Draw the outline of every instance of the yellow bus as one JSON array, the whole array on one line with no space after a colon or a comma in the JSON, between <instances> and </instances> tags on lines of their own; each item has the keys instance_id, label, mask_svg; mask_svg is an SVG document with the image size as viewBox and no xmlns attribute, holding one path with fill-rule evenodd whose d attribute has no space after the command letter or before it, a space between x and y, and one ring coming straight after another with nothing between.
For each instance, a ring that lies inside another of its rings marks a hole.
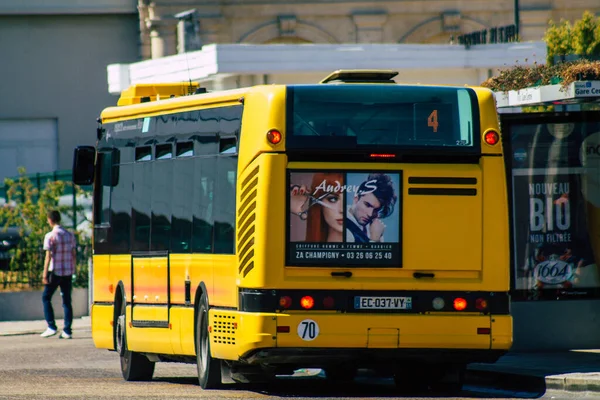
<instances>
[{"instance_id":1,"label":"yellow bus","mask_svg":"<svg viewBox=\"0 0 600 400\"><path fill-rule=\"evenodd\" d=\"M485 88L398 84L393 71L340 70L313 85L265 85L210 93L196 84L137 84L122 93L117 106L102 110L95 146L80 146L75 150L73 170L75 184L94 184L94 243L91 317L94 346L118 352L124 380L150 380L157 361L197 362L200 387L215 388L226 382L257 382L304 367L321 368L329 379L351 379L360 367L393 377L401 387L460 388L468 362L494 362L511 347L508 208L502 145L493 93Z\"/></svg>"}]
</instances>

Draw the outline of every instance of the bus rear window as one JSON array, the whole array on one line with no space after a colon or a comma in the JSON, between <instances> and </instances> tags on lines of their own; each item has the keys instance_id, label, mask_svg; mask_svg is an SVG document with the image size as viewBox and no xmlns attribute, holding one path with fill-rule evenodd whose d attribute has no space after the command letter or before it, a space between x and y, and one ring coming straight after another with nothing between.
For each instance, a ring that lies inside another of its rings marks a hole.
<instances>
[{"instance_id":1,"label":"bus rear window","mask_svg":"<svg viewBox=\"0 0 600 400\"><path fill-rule=\"evenodd\" d=\"M473 90L468 88L385 85L301 85L288 87L287 99L287 148L292 149L337 149L410 148L451 148L473 151L479 150L479 141L474 139L474 131L479 129L477 98Z\"/></svg>"}]
</instances>

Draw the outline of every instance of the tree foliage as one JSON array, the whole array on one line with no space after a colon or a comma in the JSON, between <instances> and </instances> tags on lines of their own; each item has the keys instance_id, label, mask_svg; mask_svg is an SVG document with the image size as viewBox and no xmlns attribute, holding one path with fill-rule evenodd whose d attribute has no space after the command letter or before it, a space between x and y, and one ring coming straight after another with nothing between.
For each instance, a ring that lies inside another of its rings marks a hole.
<instances>
[{"instance_id":1,"label":"tree foliage","mask_svg":"<svg viewBox=\"0 0 600 400\"><path fill-rule=\"evenodd\" d=\"M0 208L0 220L3 224L0 229L17 226L21 239L17 247L11 250L12 256L10 267L10 271L4 273L1 282L4 288L11 287L23 287L36 288L42 286L42 276L45 254L43 250L43 240L46 233L50 231L47 219L48 210L57 209L61 214L63 223L70 218L75 217L77 221L87 220L82 206L63 205L60 201L61 196L65 195L67 190L79 197L88 196L81 188L69 182L61 181L48 181L40 191L25 174L25 170L21 168L19 172L19 177L15 179L5 179L6 194L7 200L6 204ZM91 240L88 234L80 230L75 230L77 245L77 261L76 276L74 282L75 286L86 287L88 279L88 265L91 255Z\"/></svg>"},{"instance_id":2,"label":"tree foliage","mask_svg":"<svg viewBox=\"0 0 600 400\"><path fill-rule=\"evenodd\" d=\"M547 64L552 65L560 61L571 61L575 58L580 58L597 59L600 55L600 17L596 17L588 11L585 11L580 19L576 21L573 25L567 20L561 19L558 25L553 20L549 21L549 27L546 32L544 37L547 47Z\"/></svg>"}]
</instances>

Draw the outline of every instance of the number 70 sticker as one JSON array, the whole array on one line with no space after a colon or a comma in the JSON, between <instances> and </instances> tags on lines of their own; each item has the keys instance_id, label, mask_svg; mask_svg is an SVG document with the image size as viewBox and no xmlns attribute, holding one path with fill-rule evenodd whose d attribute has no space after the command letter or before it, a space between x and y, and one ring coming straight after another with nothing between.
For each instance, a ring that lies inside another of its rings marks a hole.
<instances>
[{"instance_id":1,"label":"number 70 sticker","mask_svg":"<svg viewBox=\"0 0 600 400\"><path fill-rule=\"evenodd\" d=\"M317 323L313 320L309 319L305 319L298 324L297 330L298 336L305 341L311 341L315 339L319 334L319 327Z\"/></svg>"}]
</instances>

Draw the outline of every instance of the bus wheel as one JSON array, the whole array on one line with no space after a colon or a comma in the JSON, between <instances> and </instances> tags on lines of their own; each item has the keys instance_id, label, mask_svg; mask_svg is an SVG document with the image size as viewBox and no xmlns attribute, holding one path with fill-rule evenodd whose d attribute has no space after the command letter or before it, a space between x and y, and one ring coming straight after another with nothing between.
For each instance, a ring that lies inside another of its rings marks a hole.
<instances>
[{"instance_id":1,"label":"bus wheel","mask_svg":"<svg viewBox=\"0 0 600 400\"><path fill-rule=\"evenodd\" d=\"M155 363L150 361L147 357L139 353L130 351L127 347L126 326L126 303L124 300L121 305L121 310L116 322L116 336L117 350L120 356L120 361L122 376L127 381L148 381L152 379L155 367Z\"/></svg>"},{"instance_id":2,"label":"bus wheel","mask_svg":"<svg viewBox=\"0 0 600 400\"><path fill-rule=\"evenodd\" d=\"M221 386L221 375L220 360L212 358L210 350L210 343L208 329L208 302L206 296L202 294L196 320L196 330L195 341L198 377L200 386L204 389L213 389Z\"/></svg>"}]
</instances>

